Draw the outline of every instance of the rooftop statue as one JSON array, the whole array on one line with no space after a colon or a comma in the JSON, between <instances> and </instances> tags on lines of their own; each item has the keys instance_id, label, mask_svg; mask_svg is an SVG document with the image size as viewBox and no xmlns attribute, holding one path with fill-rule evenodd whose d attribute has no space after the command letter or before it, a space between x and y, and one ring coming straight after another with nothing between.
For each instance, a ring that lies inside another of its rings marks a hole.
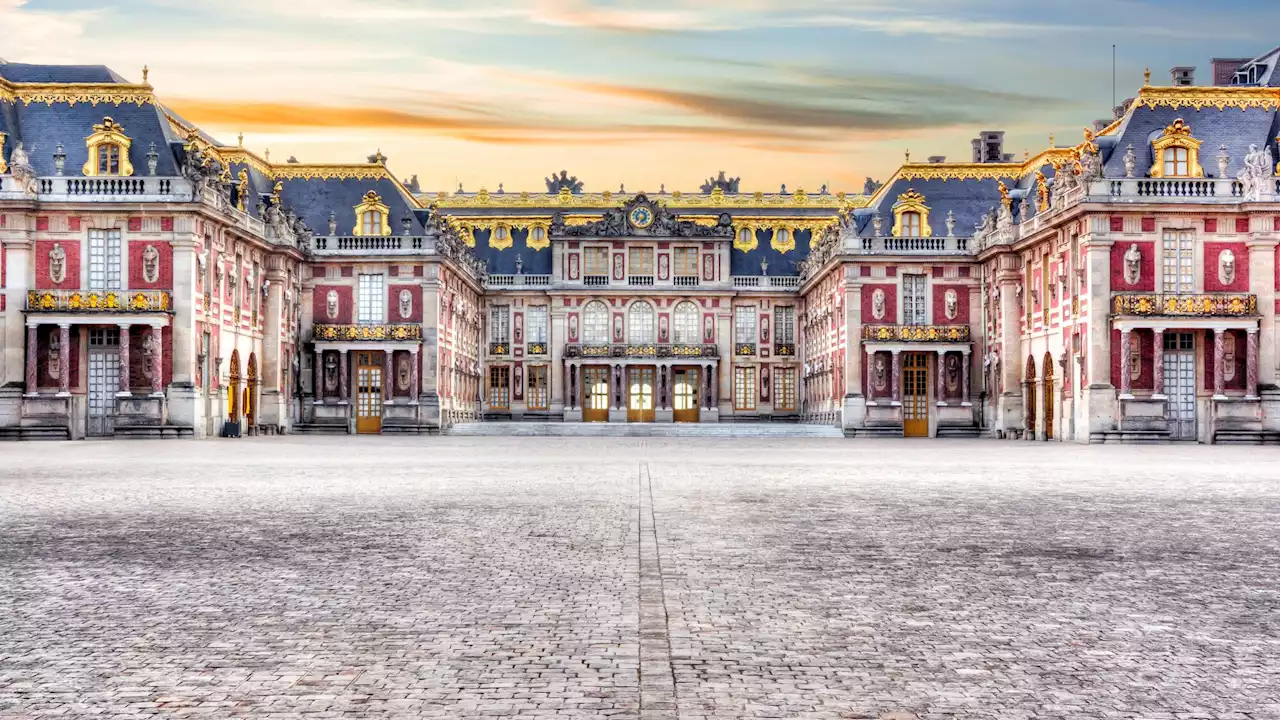
<instances>
[{"instance_id":1,"label":"rooftop statue","mask_svg":"<svg viewBox=\"0 0 1280 720\"><path fill-rule=\"evenodd\" d=\"M555 194L559 193L562 189L567 189L574 194L580 194L583 189L583 183L578 180L576 176L568 176L567 170L561 170L558 176L554 173L549 177L544 179L548 193Z\"/></svg>"},{"instance_id":2,"label":"rooftop statue","mask_svg":"<svg viewBox=\"0 0 1280 720\"><path fill-rule=\"evenodd\" d=\"M711 193L714 189L718 189L725 193L735 194L739 192L740 177L730 178L726 178L725 172L721 170L716 178L708 178L700 188L703 193Z\"/></svg>"},{"instance_id":3,"label":"rooftop statue","mask_svg":"<svg viewBox=\"0 0 1280 720\"><path fill-rule=\"evenodd\" d=\"M9 164L9 171L13 179L28 198L35 198L37 194L37 177L35 169L31 164L27 152L23 149L23 142L18 142L12 151Z\"/></svg>"}]
</instances>

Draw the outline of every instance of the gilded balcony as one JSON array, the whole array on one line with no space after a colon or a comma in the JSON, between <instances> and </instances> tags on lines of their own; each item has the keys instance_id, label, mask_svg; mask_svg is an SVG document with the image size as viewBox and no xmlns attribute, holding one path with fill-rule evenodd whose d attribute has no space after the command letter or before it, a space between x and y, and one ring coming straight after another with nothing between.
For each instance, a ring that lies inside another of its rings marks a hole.
<instances>
[{"instance_id":1,"label":"gilded balcony","mask_svg":"<svg viewBox=\"0 0 1280 720\"><path fill-rule=\"evenodd\" d=\"M73 290L41 290L28 292L26 312L47 313L123 313L172 312L171 292L160 290L117 290L95 291Z\"/></svg>"},{"instance_id":2,"label":"gilded balcony","mask_svg":"<svg viewBox=\"0 0 1280 720\"><path fill-rule=\"evenodd\" d=\"M718 358L718 347L713 344L590 344L574 344L565 345L564 356L569 358Z\"/></svg>"},{"instance_id":3,"label":"gilded balcony","mask_svg":"<svg viewBox=\"0 0 1280 720\"><path fill-rule=\"evenodd\" d=\"M1155 317L1239 317L1257 315L1257 295L1238 293L1114 293L1112 311L1118 316Z\"/></svg>"},{"instance_id":4,"label":"gilded balcony","mask_svg":"<svg viewBox=\"0 0 1280 720\"><path fill-rule=\"evenodd\" d=\"M862 340L873 342L968 342L972 339L969 325L864 325L862 331Z\"/></svg>"},{"instance_id":5,"label":"gilded balcony","mask_svg":"<svg viewBox=\"0 0 1280 720\"><path fill-rule=\"evenodd\" d=\"M346 342L412 342L421 340L421 326L417 324L315 324L313 328L313 336L315 341Z\"/></svg>"}]
</instances>

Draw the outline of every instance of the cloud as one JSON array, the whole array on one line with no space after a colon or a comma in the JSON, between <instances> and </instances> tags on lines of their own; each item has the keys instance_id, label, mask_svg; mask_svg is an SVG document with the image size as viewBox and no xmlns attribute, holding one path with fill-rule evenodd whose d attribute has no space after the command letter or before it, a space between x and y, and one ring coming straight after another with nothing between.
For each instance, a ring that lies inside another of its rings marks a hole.
<instances>
[{"instance_id":1,"label":"cloud","mask_svg":"<svg viewBox=\"0 0 1280 720\"><path fill-rule=\"evenodd\" d=\"M0 22L5 42L2 57L12 62L30 62L37 58L43 58L53 61L61 60L60 49L74 43L85 34L85 28L105 13L101 10L80 10L64 12L40 11L29 9L27 0L0 0Z\"/></svg>"}]
</instances>

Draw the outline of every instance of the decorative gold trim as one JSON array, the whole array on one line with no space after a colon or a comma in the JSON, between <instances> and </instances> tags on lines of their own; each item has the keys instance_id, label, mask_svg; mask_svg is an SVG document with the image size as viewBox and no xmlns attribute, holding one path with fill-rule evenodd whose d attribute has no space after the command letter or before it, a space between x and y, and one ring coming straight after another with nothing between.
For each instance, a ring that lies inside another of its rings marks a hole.
<instances>
[{"instance_id":1,"label":"decorative gold trim","mask_svg":"<svg viewBox=\"0 0 1280 720\"><path fill-rule=\"evenodd\" d=\"M1165 150L1175 148L1183 148L1187 150L1189 175L1176 177L1190 177L1197 178L1204 177L1204 172L1199 163L1198 154L1202 141L1192 136L1190 126L1186 124L1182 118L1177 118L1173 123L1166 127L1162 136L1152 142L1152 146L1154 158L1150 172L1150 178L1164 178L1164 161L1163 157Z\"/></svg>"},{"instance_id":2,"label":"decorative gold trim","mask_svg":"<svg viewBox=\"0 0 1280 720\"><path fill-rule=\"evenodd\" d=\"M1113 311L1115 315L1138 316L1177 316L1232 317L1256 315L1258 311L1256 294L1198 294L1118 293L1113 295Z\"/></svg>"},{"instance_id":3,"label":"decorative gold trim","mask_svg":"<svg viewBox=\"0 0 1280 720\"><path fill-rule=\"evenodd\" d=\"M118 176L127 177L133 175L133 169L128 156L131 140L124 132L124 128L110 117L104 117L103 122L92 126L93 133L85 138L86 147L88 151L88 159L81 169L84 176L98 176L100 153L103 147L113 145L117 147L119 152L119 171Z\"/></svg>"},{"instance_id":4,"label":"decorative gold trim","mask_svg":"<svg viewBox=\"0 0 1280 720\"><path fill-rule=\"evenodd\" d=\"M362 236L363 215L367 212L379 212L380 224L380 235L389 236L391 231L388 219L390 209L384 204L376 191L370 190L364 194L361 203L354 207L355 217L355 225L352 232L353 236ZM277 183L273 196L277 197L281 184Z\"/></svg>"},{"instance_id":5,"label":"decorative gold trim","mask_svg":"<svg viewBox=\"0 0 1280 720\"><path fill-rule=\"evenodd\" d=\"M1049 191L1047 178L1042 171L1036 171L1035 175L1036 181L1037 207L1037 211L1043 212L1049 209Z\"/></svg>"},{"instance_id":6,"label":"decorative gold trim","mask_svg":"<svg viewBox=\"0 0 1280 720\"><path fill-rule=\"evenodd\" d=\"M921 325L917 326L907 325L864 325L862 335L863 341L880 342L967 342L972 339L969 325Z\"/></svg>"},{"instance_id":7,"label":"decorative gold trim","mask_svg":"<svg viewBox=\"0 0 1280 720\"><path fill-rule=\"evenodd\" d=\"M1154 110L1158 107L1180 108L1187 107L1198 110L1211 106L1219 111L1229 108L1237 108L1243 111L1252 108L1271 110L1280 109L1280 89L1267 87L1205 86L1168 86L1164 87L1143 87L1133 105L1136 108L1146 107Z\"/></svg>"},{"instance_id":8,"label":"decorative gold trim","mask_svg":"<svg viewBox=\"0 0 1280 720\"><path fill-rule=\"evenodd\" d=\"M0 174L4 174L8 172L7 164L4 159L4 148L7 137L6 133L0 131Z\"/></svg>"},{"instance_id":9,"label":"decorative gold trim","mask_svg":"<svg viewBox=\"0 0 1280 720\"><path fill-rule=\"evenodd\" d=\"M421 324L353 325L315 324L313 328L313 339L319 341L421 341Z\"/></svg>"},{"instance_id":10,"label":"decorative gold trim","mask_svg":"<svg viewBox=\"0 0 1280 720\"><path fill-rule=\"evenodd\" d=\"M770 241L771 248L775 251L784 254L795 249L796 245L795 238L795 230L785 226L773 229Z\"/></svg>"},{"instance_id":11,"label":"decorative gold trim","mask_svg":"<svg viewBox=\"0 0 1280 720\"><path fill-rule=\"evenodd\" d=\"M160 290L126 291L62 291L54 290L36 291L28 291L26 311L31 312L71 312L86 313L109 312L168 312L172 308L170 292Z\"/></svg>"},{"instance_id":12,"label":"decorative gold trim","mask_svg":"<svg viewBox=\"0 0 1280 720\"><path fill-rule=\"evenodd\" d=\"M540 251L550 246L550 231L549 222L540 220L528 223L527 227L528 235L526 239L526 246L532 250L536 251ZM537 237L540 231L542 237Z\"/></svg>"},{"instance_id":13,"label":"decorative gold trim","mask_svg":"<svg viewBox=\"0 0 1280 720\"><path fill-rule=\"evenodd\" d=\"M959 163L955 164L939 163L903 165L895 179L910 180L918 179L927 180L972 180L1001 179L1022 176L1023 172L1023 163ZM886 187L891 183L886 182Z\"/></svg>"},{"instance_id":14,"label":"decorative gold trim","mask_svg":"<svg viewBox=\"0 0 1280 720\"><path fill-rule=\"evenodd\" d=\"M513 238L512 227L507 222L496 222L489 230L489 247L494 250L500 251L511 248L514 242Z\"/></svg>"},{"instance_id":15,"label":"decorative gold trim","mask_svg":"<svg viewBox=\"0 0 1280 720\"><path fill-rule=\"evenodd\" d=\"M656 199L673 208L752 208L757 209L799 207L843 209L867 206L869 197L860 195L848 195L842 192L833 194L812 194L801 191L784 195L774 193L726 194L717 187L710 194L673 192L668 195L649 195L650 199ZM533 208L550 207L613 208L631 201L635 194L610 192L573 194L566 189L554 194L521 192L496 195L483 190L473 194L464 194L440 192L432 196L421 196L419 202L431 202L443 209L486 207L503 208L526 207Z\"/></svg>"},{"instance_id":16,"label":"decorative gold trim","mask_svg":"<svg viewBox=\"0 0 1280 720\"><path fill-rule=\"evenodd\" d=\"M757 228L753 222L735 221L733 226L734 232L733 248L744 253L750 252L758 246L758 241L756 233Z\"/></svg>"},{"instance_id":17,"label":"decorative gold trim","mask_svg":"<svg viewBox=\"0 0 1280 720\"><path fill-rule=\"evenodd\" d=\"M96 107L100 103L118 106L129 102L139 106L155 102L153 90L149 84L104 83L12 83L0 78L0 101L21 101L26 105L41 102L51 106L55 103L64 103L71 105L86 103Z\"/></svg>"},{"instance_id":18,"label":"decorative gold trim","mask_svg":"<svg viewBox=\"0 0 1280 720\"><path fill-rule=\"evenodd\" d=\"M930 208L925 204L925 197L911 187L905 192L899 195L897 201L891 208L894 215L894 225L892 231L894 237L902 237L903 219L904 215L909 212L916 212L920 218L921 237L932 237L932 231L928 221Z\"/></svg>"}]
</instances>

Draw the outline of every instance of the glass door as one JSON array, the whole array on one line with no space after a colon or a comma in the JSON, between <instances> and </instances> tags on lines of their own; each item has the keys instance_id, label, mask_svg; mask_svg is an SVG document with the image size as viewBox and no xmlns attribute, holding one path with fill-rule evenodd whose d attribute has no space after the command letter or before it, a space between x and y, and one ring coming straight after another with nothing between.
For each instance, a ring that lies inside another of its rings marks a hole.
<instances>
[{"instance_id":1,"label":"glass door","mask_svg":"<svg viewBox=\"0 0 1280 720\"><path fill-rule=\"evenodd\" d=\"M377 434L381 431L383 391L383 353L379 351L357 352L357 382L356 429L357 433Z\"/></svg>"},{"instance_id":2,"label":"glass door","mask_svg":"<svg viewBox=\"0 0 1280 720\"><path fill-rule=\"evenodd\" d=\"M1165 333L1163 353L1164 373L1164 386L1162 391L1167 397L1167 414L1171 436L1176 439L1196 439L1196 393L1195 382L1196 372L1193 333Z\"/></svg>"},{"instance_id":3,"label":"glass door","mask_svg":"<svg viewBox=\"0 0 1280 720\"><path fill-rule=\"evenodd\" d=\"M655 368L651 367L631 367L627 369L628 379L628 422L651 422L655 421L654 390Z\"/></svg>"},{"instance_id":4,"label":"glass door","mask_svg":"<svg viewBox=\"0 0 1280 720\"><path fill-rule=\"evenodd\" d=\"M678 422L699 422L699 410L698 392L700 377L698 368L675 368L673 374L673 421Z\"/></svg>"},{"instance_id":5,"label":"glass door","mask_svg":"<svg viewBox=\"0 0 1280 720\"><path fill-rule=\"evenodd\" d=\"M583 368L584 395L583 404L583 420L587 422L607 422L610 404L610 372L608 366L588 366Z\"/></svg>"},{"instance_id":6,"label":"glass door","mask_svg":"<svg viewBox=\"0 0 1280 720\"><path fill-rule=\"evenodd\" d=\"M903 401L904 436L909 437L929 437L928 382L928 356L924 353L905 353L903 359L902 383Z\"/></svg>"}]
</instances>

